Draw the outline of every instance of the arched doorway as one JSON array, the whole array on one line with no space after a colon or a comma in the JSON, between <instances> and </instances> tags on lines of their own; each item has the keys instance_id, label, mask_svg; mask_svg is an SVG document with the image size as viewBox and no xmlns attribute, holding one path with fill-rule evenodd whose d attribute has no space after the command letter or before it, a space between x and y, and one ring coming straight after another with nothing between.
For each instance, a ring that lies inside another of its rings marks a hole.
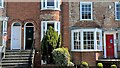
<instances>
[{"instance_id":1,"label":"arched doorway","mask_svg":"<svg viewBox=\"0 0 120 68\"><path fill-rule=\"evenodd\" d=\"M21 49L21 24L19 23L13 23L11 27L11 50L14 49Z\"/></svg>"},{"instance_id":2,"label":"arched doorway","mask_svg":"<svg viewBox=\"0 0 120 68\"><path fill-rule=\"evenodd\" d=\"M33 43L34 37L34 27L32 23L26 23L24 29L25 29L24 32L24 49L31 49Z\"/></svg>"}]
</instances>

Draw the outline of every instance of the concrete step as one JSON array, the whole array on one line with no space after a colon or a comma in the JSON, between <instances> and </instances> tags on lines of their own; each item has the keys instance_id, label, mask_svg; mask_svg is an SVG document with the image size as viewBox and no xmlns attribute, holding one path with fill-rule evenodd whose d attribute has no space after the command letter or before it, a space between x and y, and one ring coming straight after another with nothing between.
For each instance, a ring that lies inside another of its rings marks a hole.
<instances>
[{"instance_id":1,"label":"concrete step","mask_svg":"<svg viewBox=\"0 0 120 68\"><path fill-rule=\"evenodd\" d=\"M0 63L22 63L20 62L27 63L32 61L26 60L4 60Z\"/></svg>"},{"instance_id":2,"label":"concrete step","mask_svg":"<svg viewBox=\"0 0 120 68\"><path fill-rule=\"evenodd\" d=\"M21 54L31 54L31 52L5 52L5 54L18 54L16 53ZM33 54L33 53L32 52L32 54Z\"/></svg>"},{"instance_id":3,"label":"concrete step","mask_svg":"<svg viewBox=\"0 0 120 68\"><path fill-rule=\"evenodd\" d=\"M13 66L1 66L0 68L32 68L32 65L15 65Z\"/></svg>"},{"instance_id":4,"label":"concrete step","mask_svg":"<svg viewBox=\"0 0 120 68\"><path fill-rule=\"evenodd\" d=\"M4 67L0 67L1 68L30 68L32 67L24 66L2 66Z\"/></svg>"},{"instance_id":5,"label":"concrete step","mask_svg":"<svg viewBox=\"0 0 120 68\"><path fill-rule=\"evenodd\" d=\"M6 50L6 52L30 52L32 50Z\"/></svg>"},{"instance_id":6,"label":"concrete step","mask_svg":"<svg viewBox=\"0 0 120 68\"><path fill-rule=\"evenodd\" d=\"M17 54L19 55L5 55L5 58L15 57L13 58L18 57L20 58L21 57L31 57L33 56L28 54L24 55L24 54L21 55Z\"/></svg>"},{"instance_id":7,"label":"concrete step","mask_svg":"<svg viewBox=\"0 0 120 68\"><path fill-rule=\"evenodd\" d=\"M31 50L6 50L5 55L5 57L3 58L1 63L0 66L3 66L1 68L29 68L32 66L28 64L33 62L32 61L34 53L33 54L33 51L31 55ZM29 66L30 67L28 67L28 66Z\"/></svg>"},{"instance_id":8,"label":"concrete step","mask_svg":"<svg viewBox=\"0 0 120 68\"><path fill-rule=\"evenodd\" d=\"M3 62L5 60L26 60L30 58L28 57L9 57L7 58L3 58Z\"/></svg>"},{"instance_id":9,"label":"concrete step","mask_svg":"<svg viewBox=\"0 0 120 68\"><path fill-rule=\"evenodd\" d=\"M28 63L4 63L0 64L0 65L5 66L12 66L23 65L28 65Z\"/></svg>"}]
</instances>

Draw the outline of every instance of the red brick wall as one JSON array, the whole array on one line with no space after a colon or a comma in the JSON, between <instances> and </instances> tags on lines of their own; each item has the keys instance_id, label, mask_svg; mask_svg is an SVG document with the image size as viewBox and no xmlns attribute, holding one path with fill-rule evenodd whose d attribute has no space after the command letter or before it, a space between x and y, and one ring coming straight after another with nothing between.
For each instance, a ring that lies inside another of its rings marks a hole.
<instances>
[{"instance_id":1,"label":"red brick wall","mask_svg":"<svg viewBox=\"0 0 120 68\"><path fill-rule=\"evenodd\" d=\"M39 66L40 64L40 58L39 60L40 56L40 50L39 52L40 48L40 21L39 16L40 18L39 14L40 16L40 6L39 2L7 2L7 16L9 17L8 26L8 38L7 45L7 49L10 49L11 39L11 27L12 23L16 22L20 22L23 28L26 22L32 22L33 23L35 32L34 33L35 37L34 35L35 41L35 47L36 51L35 58L35 67L37 68L41 66ZM22 39L21 37L22 41L21 40L22 43L22 49L24 45L24 29L22 29Z\"/></svg>"},{"instance_id":2,"label":"red brick wall","mask_svg":"<svg viewBox=\"0 0 120 68\"><path fill-rule=\"evenodd\" d=\"M71 52L72 54L72 59L75 64L81 64L82 61L84 61L88 63L90 67L91 66L96 66L96 62L97 58L101 57L102 52Z\"/></svg>"},{"instance_id":3,"label":"red brick wall","mask_svg":"<svg viewBox=\"0 0 120 68\"><path fill-rule=\"evenodd\" d=\"M63 2L61 8L61 24L62 38L62 46L66 47L70 49L70 41L69 36L70 38L69 31L70 33L69 26L69 3L65 2Z\"/></svg>"},{"instance_id":4,"label":"red brick wall","mask_svg":"<svg viewBox=\"0 0 120 68\"><path fill-rule=\"evenodd\" d=\"M21 23L23 28L26 22L33 22L33 23L35 27L35 42L37 42L35 45L36 48L39 48L38 44L39 45L38 41L39 43L38 39L39 41L39 38L40 34L39 36L40 31L39 26L40 28L39 17L39 13L40 15L39 11L40 7L39 9L39 3L33 2L28 2L30 3L24 2L25 3L21 2L8 2L7 5L7 16L9 17L8 26L8 38L10 42L11 36L11 26L13 22L17 22L16 21ZM22 29L22 37L25 37L23 36L24 34L23 33L24 29L23 31ZM22 45L22 47L24 43L22 40ZM22 38L23 41L24 38ZM9 42L8 45L10 44ZM32 8L31 6L32 4Z\"/></svg>"}]
</instances>

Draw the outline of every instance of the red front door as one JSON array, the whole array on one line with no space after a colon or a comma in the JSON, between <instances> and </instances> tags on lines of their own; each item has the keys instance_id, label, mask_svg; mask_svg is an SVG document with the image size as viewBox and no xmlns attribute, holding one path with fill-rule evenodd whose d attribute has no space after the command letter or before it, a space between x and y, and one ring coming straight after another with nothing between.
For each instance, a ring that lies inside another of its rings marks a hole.
<instances>
[{"instance_id":1,"label":"red front door","mask_svg":"<svg viewBox=\"0 0 120 68\"><path fill-rule=\"evenodd\" d=\"M106 37L106 54L107 58L114 58L114 38L113 34L107 34Z\"/></svg>"}]
</instances>

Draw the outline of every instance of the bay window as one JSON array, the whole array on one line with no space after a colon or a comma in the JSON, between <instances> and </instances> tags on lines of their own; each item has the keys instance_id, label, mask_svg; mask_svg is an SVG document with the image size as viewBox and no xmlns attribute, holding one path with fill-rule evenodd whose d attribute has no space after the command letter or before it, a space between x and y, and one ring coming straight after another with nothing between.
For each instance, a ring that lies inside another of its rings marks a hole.
<instances>
[{"instance_id":1,"label":"bay window","mask_svg":"<svg viewBox=\"0 0 120 68\"><path fill-rule=\"evenodd\" d=\"M71 47L72 51L96 51L100 50L101 52L102 48L102 30L95 28L97 29L80 29L72 30L71 33L72 37L71 35L71 44L72 46L71 45L72 49Z\"/></svg>"},{"instance_id":2,"label":"bay window","mask_svg":"<svg viewBox=\"0 0 120 68\"><path fill-rule=\"evenodd\" d=\"M51 25L59 35L60 33L60 22L58 21L42 21L41 24L41 41L42 39L45 34L47 30L47 28L48 30Z\"/></svg>"},{"instance_id":3,"label":"bay window","mask_svg":"<svg viewBox=\"0 0 120 68\"><path fill-rule=\"evenodd\" d=\"M60 10L60 0L41 0L41 10Z\"/></svg>"}]
</instances>

